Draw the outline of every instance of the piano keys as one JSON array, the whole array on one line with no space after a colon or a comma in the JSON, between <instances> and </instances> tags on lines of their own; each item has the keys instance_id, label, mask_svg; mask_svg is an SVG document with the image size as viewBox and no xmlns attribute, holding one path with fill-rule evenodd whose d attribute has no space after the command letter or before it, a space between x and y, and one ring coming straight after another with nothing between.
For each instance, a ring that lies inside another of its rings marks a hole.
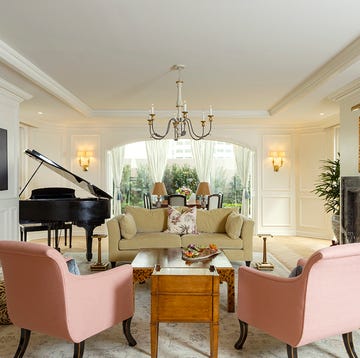
<instances>
[{"instance_id":1,"label":"piano keys","mask_svg":"<svg viewBox=\"0 0 360 358\"><path fill-rule=\"evenodd\" d=\"M111 205L110 200L112 197L108 194L89 182L67 170L37 151L26 149L25 154L40 162L40 164L19 195L23 192L41 165L43 165L93 195L95 197L83 198L77 198L74 193L74 189L68 188L53 188L51 187L34 189L30 198L26 200L19 200L19 219L20 223L45 223L54 228L62 225L66 222L71 222L75 225L84 228L86 233L86 257L89 262L92 258L92 237L95 227L102 225L105 221L105 219L110 217Z\"/></svg>"}]
</instances>

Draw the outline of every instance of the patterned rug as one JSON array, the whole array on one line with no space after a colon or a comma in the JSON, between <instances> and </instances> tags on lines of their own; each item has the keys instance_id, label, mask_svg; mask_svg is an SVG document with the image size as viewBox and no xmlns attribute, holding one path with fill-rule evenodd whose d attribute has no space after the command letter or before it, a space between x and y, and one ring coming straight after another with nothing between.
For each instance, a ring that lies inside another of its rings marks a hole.
<instances>
[{"instance_id":1,"label":"patterned rug","mask_svg":"<svg viewBox=\"0 0 360 358\"><path fill-rule=\"evenodd\" d=\"M118 325L87 340L85 344L85 350L84 357L91 358L106 357L133 358L150 357L150 282L135 285L136 309L132 324L132 333L137 342L135 347L128 347L122 332L122 326ZM249 334L243 350L237 351L234 346L239 334L239 325L235 313L227 313L226 284L220 284L220 314L219 347L218 358L244 357L249 358L267 358L276 357L287 358L286 345L252 327L249 327ZM196 358L209 357L209 324L181 323L160 323L159 338L159 358ZM72 357L73 351L73 345L68 342L33 332L30 341L25 357L30 358L39 358L54 357L59 358ZM324 340L299 348L299 357L315 358L322 357L347 357L340 336ZM18 344L20 329L11 325L7 326L0 326L0 358L12 358ZM288 276L289 271L272 256L268 254L268 260L276 266L273 274L281 276ZM72 255L77 261L82 274L90 274L89 265L84 258L84 254L77 253ZM354 335L355 348L360 336L357 331ZM256 253L254 262L261 261L261 255ZM234 264L236 270L238 265Z\"/></svg>"}]
</instances>

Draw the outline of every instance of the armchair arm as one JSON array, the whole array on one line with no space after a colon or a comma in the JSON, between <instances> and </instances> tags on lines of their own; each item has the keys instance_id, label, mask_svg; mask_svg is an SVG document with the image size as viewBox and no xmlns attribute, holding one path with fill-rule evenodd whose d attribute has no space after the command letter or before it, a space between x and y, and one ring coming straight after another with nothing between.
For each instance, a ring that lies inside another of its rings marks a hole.
<instances>
[{"instance_id":1,"label":"armchair arm","mask_svg":"<svg viewBox=\"0 0 360 358\"><path fill-rule=\"evenodd\" d=\"M75 327L81 323L82 329L82 333L86 336L91 336L128 318L132 317L134 310L133 277L133 270L131 265L123 265L113 269L88 275L73 275L69 273L66 274L65 291L66 310L68 311L68 318L69 331L73 341L82 341L82 336L72 336L71 327ZM79 331L78 327L75 331Z\"/></svg>"},{"instance_id":2,"label":"armchair arm","mask_svg":"<svg viewBox=\"0 0 360 358\"><path fill-rule=\"evenodd\" d=\"M305 291L305 281L301 276L294 278L283 278L268 273L260 272L254 269L246 267L240 267L238 273L238 303L237 314L239 319L266 332L283 341L293 346L297 344L301 338L304 309Z\"/></svg>"}]
</instances>

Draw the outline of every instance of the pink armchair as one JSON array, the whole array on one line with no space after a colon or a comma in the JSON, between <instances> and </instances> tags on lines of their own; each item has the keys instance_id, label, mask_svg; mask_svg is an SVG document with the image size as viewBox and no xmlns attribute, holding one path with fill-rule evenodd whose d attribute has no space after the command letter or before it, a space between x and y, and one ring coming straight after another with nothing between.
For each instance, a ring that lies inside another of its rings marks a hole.
<instances>
[{"instance_id":1,"label":"pink armchair","mask_svg":"<svg viewBox=\"0 0 360 358\"><path fill-rule=\"evenodd\" d=\"M122 322L124 334L130 346L135 346L136 342L129 331L134 309L133 282L132 269L131 265L124 265L108 271L87 275L75 275L69 272L67 265L62 255L55 249L44 245L25 242L0 241L0 259L3 269L7 299L7 308L12 322L21 329L21 336L18 348L14 357L22 357L27 347L30 337L31 331L35 331L74 342L74 357L83 357L85 339Z\"/></svg>"},{"instance_id":2,"label":"pink armchair","mask_svg":"<svg viewBox=\"0 0 360 358\"><path fill-rule=\"evenodd\" d=\"M288 357L297 358L297 347L334 335L342 334L345 347L349 357L356 358L352 338L352 331L360 328L360 312L357 299L360 293L360 243L354 243L329 247L315 252L306 262L302 272L299 276L292 278L282 278L247 267L240 267L238 273L238 301L237 314L240 325L240 336L235 345L235 349L241 349L247 337L248 325L253 326L286 343Z\"/></svg>"}]
</instances>

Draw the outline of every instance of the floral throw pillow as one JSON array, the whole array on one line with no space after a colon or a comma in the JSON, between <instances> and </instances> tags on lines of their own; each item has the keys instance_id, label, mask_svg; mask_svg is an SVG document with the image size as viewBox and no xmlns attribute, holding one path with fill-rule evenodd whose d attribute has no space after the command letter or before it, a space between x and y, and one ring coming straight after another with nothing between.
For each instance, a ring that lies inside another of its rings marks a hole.
<instances>
[{"instance_id":1,"label":"floral throw pillow","mask_svg":"<svg viewBox=\"0 0 360 358\"><path fill-rule=\"evenodd\" d=\"M197 234L196 219L196 207L188 208L180 207L176 208L168 205L168 228L167 232L181 235L188 234Z\"/></svg>"}]
</instances>

